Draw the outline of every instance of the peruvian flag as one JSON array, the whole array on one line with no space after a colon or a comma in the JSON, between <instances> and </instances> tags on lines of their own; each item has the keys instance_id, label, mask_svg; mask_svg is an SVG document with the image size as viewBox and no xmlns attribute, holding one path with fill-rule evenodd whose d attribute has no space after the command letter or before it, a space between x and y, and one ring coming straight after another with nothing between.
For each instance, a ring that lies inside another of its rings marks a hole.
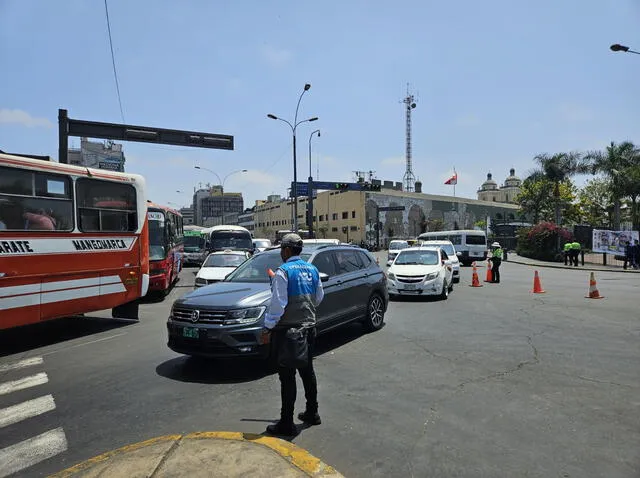
<instances>
[{"instance_id":1,"label":"peruvian flag","mask_svg":"<svg viewBox=\"0 0 640 478\"><path fill-rule=\"evenodd\" d=\"M457 174L458 173L454 172L454 175L449 178L444 184L449 185L456 185L457 183Z\"/></svg>"}]
</instances>

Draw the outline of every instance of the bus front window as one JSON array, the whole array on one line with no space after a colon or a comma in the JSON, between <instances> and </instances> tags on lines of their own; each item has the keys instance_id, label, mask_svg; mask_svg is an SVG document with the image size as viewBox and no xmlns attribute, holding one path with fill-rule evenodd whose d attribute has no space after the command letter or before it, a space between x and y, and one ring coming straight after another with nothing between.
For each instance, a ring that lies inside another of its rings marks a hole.
<instances>
[{"instance_id":1,"label":"bus front window","mask_svg":"<svg viewBox=\"0 0 640 478\"><path fill-rule=\"evenodd\" d=\"M167 251L167 243L165 229L165 222L163 213L159 212L148 212L149 236L149 248L150 260L161 260L165 259Z\"/></svg>"}]
</instances>

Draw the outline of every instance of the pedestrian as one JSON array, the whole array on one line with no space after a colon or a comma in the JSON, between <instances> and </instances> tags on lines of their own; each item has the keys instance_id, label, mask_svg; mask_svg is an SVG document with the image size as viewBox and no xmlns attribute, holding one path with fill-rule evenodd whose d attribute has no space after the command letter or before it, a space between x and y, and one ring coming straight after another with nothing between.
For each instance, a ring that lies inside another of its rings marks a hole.
<instances>
[{"instance_id":1,"label":"pedestrian","mask_svg":"<svg viewBox=\"0 0 640 478\"><path fill-rule=\"evenodd\" d=\"M503 251L500 244L498 242L494 242L491 246L492 248L490 260L492 264L492 283L500 283L500 267L503 257Z\"/></svg>"},{"instance_id":2,"label":"pedestrian","mask_svg":"<svg viewBox=\"0 0 640 478\"><path fill-rule=\"evenodd\" d=\"M262 334L262 343L274 342L272 350L278 353L280 343L286 339L287 330L300 327L306 324L313 324L307 330L308 356L306 366L297 369L304 386L306 402L306 409L297 417L307 424L318 425L322 422L318 412L317 389L317 382L313 366L313 350L315 339L316 308L323 299L324 295L318 269L300 258L303 245L302 238L297 234L289 233L281 241L281 257L284 262L277 270L271 284L272 293L270 305L266 314ZM281 366L278 360L278 373L281 386L281 411L280 420L275 424L268 426L266 432L272 435L294 436L297 432L294 422L294 409L297 391L296 382L296 369Z\"/></svg>"},{"instance_id":3,"label":"pedestrian","mask_svg":"<svg viewBox=\"0 0 640 478\"><path fill-rule=\"evenodd\" d=\"M634 240L634 242L632 246L631 245L632 253L631 251L632 262L631 266L635 269L638 269L640 266L640 245L638 244L638 240Z\"/></svg>"},{"instance_id":4,"label":"pedestrian","mask_svg":"<svg viewBox=\"0 0 640 478\"><path fill-rule=\"evenodd\" d=\"M564 245L563 249L564 253L564 262L565 266L569 264L570 266L571 250L571 242L566 242Z\"/></svg>"},{"instance_id":5,"label":"pedestrian","mask_svg":"<svg viewBox=\"0 0 640 478\"><path fill-rule=\"evenodd\" d=\"M575 267L578 267L579 256L581 251L581 245L579 242L575 241L571 244L571 258L573 261Z\"/></svg>"}]
</instances>

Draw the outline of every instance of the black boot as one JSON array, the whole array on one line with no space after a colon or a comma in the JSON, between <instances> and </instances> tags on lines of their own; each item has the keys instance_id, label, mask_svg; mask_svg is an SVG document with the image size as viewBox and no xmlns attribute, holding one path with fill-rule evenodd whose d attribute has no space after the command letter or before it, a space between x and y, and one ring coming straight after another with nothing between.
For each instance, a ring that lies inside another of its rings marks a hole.
<instances>
[{"instance_id":1,"label":"black boot","mask_svg":"<svg viewBox=\"0 0 640 478\"><path fill-rule=\"evenodd\" d=\"M297 430L293 422L284 422L281 420L274 424L267 426L266 432L271 435L280 436L293 436L297 435Z\"/></svg>"},{"instance_id":2,"label":"black boot","mask_svg":"<svg viewBox=\"0 0 640 478\"><path fill-rule=\"evenodd\" d=\"M305 423L311 425L320 425L321 423L321 419L318 413L307 410L298 414L298 418Z\"/></svg>"}]
</instances>

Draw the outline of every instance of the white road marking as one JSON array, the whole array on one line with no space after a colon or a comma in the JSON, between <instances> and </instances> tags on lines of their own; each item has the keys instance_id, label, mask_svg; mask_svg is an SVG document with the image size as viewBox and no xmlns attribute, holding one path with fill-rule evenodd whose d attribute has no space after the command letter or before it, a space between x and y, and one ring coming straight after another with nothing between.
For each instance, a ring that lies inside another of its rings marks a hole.
<instances>
[{"instance_id":1,"label":"white road marking","mask_svg":"<svg viewBox=\"0 0 640 478\"><path fill-rule=\"evenodd\" d=\"M18 362L5 364L0 364L0 373L6 372L11 370L15 370L32 366L40 365L44 362L42 357L33 357L22 360Z\"/></svg>"},{"instance_id":2,"label":"white road marking","mask_svg":"<svg viewBox=\"0 0 640 478\"><path fill-rule=\"evenodd\" d=\"M0 450L0 478L4 478L14 473L18 472L65 451L68 446L66 437L62 428L57 428L37 436L7 447Z\"/></svg>"},{"instance_id":3,"label":"white road marking","mask_svg":"<svg viewBox=\"0 0 640 478\"><path fill-rule=\"evenodd\" d=\"M29 418L31 418L45 413L55 409L55 403L52 395L47 395L35 399L23 402L19 404L2 409L0 409L0 428L8 426Z\"/></svg>"},{"instance_id":4,"label":"white road marking","mask_svg":"<svg viewBox=\"0 0 640 478\"><path fill-rule=\"evenodd\" d=\"M10 393L28 388L44 384L48 382L48 377L46 373L42 372L35 375L12 381L0 383L0 395L4 395Z\"/></svg>"},{"instance_id":5,"label":"white road marking","mask_svg":"<svg viewBox=\"0 0 640 478\"><path fill-rule=\"evenodd\" d=\"M43 356L47 356L56 353L69 350L75 348L108 340L128 334L125 332L122 333L116 334L111 336L98 339L78 344L72 346L68 346L43 354Z\"/></svg>"}]
</instances>

